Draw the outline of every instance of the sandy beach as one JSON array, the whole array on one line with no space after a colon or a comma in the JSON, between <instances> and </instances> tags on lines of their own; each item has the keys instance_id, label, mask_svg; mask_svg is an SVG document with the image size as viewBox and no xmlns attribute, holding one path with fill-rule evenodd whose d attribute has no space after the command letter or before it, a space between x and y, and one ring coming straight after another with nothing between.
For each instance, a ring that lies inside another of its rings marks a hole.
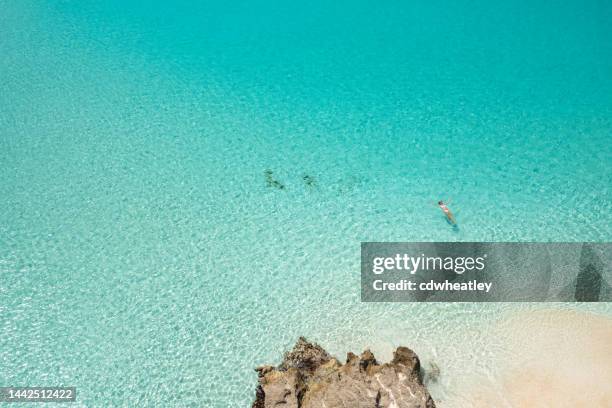
<instances>
[{"instance_id":1,"label":"sandy beach","mask_svg":"<svg viewBox=\"0 0 612 408\"><path fill-rule=\"evenodd\" d=\"M475 390L465 393L474 397L466 403L472 407L553 408L612 407L612 319L587 313L574 311L545 310L533 312L522 312L509 319L502 322L492 335L504 337L509 345L509 358L493 385L480 381Z\"/></svg>"}]
</instances>

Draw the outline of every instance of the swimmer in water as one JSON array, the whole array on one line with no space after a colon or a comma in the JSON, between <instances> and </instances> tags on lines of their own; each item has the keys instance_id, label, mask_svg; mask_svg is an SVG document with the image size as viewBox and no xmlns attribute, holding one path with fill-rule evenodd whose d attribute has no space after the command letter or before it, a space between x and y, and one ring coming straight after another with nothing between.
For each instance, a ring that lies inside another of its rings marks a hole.
<instances>
[{"instance_id":1,"label":"swimmer in water","mask_svg":"<svg viewBox=\"0 0 612 408\"><path fill-rule=\"evenodd\" d=\"M438 201L438 205L445 215L450 223L454 225L457 225L456 220L453 214L448 207L443 201Z\"/></svg>"}]
</instances>

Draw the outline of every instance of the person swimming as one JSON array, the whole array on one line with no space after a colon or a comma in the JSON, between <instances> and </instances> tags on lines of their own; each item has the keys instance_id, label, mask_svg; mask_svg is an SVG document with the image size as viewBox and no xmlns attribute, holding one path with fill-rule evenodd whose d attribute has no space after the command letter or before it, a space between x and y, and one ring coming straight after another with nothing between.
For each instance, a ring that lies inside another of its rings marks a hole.
<instances>
[{"instance_id":1,"label":"person swimming","mask_svg":"<svg viewBox=\"0 0 612 408\"><path fill-rule=\"evenodd\" d=\"M448 222L454 225L457 225L456 220L453 214L448 207L447 204L440 200L439 202L438 200L438 205L445 215L447 219Z\"/></svg>"}]
</instances>

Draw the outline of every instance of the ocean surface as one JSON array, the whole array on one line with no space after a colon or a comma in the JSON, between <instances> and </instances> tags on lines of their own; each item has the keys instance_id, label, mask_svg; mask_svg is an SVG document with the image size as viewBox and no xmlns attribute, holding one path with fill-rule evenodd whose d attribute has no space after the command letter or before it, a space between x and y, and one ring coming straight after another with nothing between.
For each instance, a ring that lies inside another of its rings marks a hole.
<instances>
[{"instance_id":1,"label":"ocean surface","mask_svg":"<svg viewBox=\"0 0 612 408\"><path fill-rule=\"evenodd\" d=\"M384 361L395 346L406 345L441 368L440 380L429 388L442 408L460 407L462 372L495 379L499 360L507 357L509 346L483 329L505 317L544 308L573 309L612 318L611 305L441 304L366 304L360 302L359 250L361 241L611 241L612 233L612 3L603 1L388 1L186 1L0 0L0 382L0 386L77 386L78 407L151 406L248 407L254 396L257 364L276 363L301 334L339 356L369 347ZM460 228L450 228L434 202L450 198ZM267 185L265 171L271 171L277 187Z\"/></svg>"}]
</instances>

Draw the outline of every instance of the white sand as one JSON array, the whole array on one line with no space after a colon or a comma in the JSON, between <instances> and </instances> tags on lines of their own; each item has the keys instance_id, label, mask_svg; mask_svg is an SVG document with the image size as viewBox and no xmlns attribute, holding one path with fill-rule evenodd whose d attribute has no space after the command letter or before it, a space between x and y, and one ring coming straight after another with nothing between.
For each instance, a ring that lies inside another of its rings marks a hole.
<instances>
[{"instance_id":1,"label":"white sand","mask_svg":"<svg viewBox=\"0 0 612 408\"><path fill-rule=\"evenodd\" d=\"M502 336L508 346L508 353L500 364L497 377L481 380L465 391L464 396L469 395L468 400L457 405L444 404L445 407L458 406L474 407L553 408L601 408L612 407L612 319L582 312L553 310L532 312L524 312L502 321L491 334L495 336Z\"/></svg>"}]
</instances>

